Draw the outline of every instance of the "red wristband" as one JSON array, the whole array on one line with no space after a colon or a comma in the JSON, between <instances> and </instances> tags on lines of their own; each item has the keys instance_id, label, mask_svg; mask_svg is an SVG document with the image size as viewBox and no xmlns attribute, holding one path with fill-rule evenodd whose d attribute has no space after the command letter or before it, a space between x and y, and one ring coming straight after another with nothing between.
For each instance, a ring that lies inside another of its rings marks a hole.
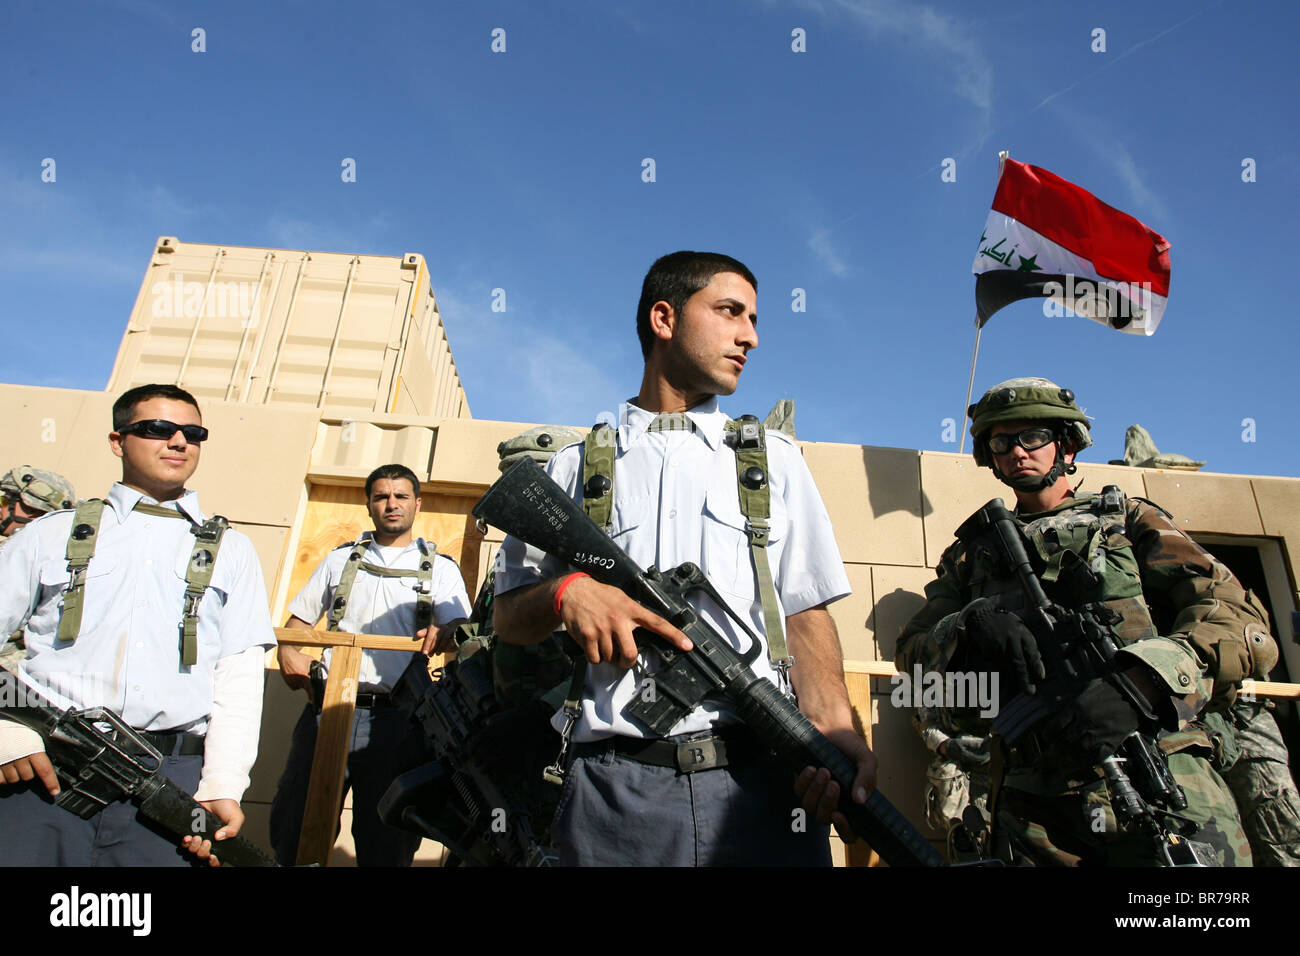
<instances>
[{"instance_id":1,"label":"red wristband","mask_svg":"<svg viewBox=\"0 0 1300 956\"><path fill-rule=\"evenodd\" d=\"M574 572L564 578L555 593L553 601L553 609L557 617L562 617L561 604L562 596L575 579L582 577L591 577L585 572Z\"/></svg>"}]
</instances>

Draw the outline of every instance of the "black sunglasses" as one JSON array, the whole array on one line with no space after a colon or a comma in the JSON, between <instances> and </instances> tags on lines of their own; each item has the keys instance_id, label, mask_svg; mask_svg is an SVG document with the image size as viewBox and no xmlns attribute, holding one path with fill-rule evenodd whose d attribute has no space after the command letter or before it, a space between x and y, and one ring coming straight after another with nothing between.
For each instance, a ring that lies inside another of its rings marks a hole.
<instances>
[{"instance_id":1,"label":"black sunglasses","mask_svg":"<svg viewBox=\"0 0 1300 956\"><path fill-rule=\"evenodd\" d=\"M166 420L154 419L133 422L118 429L120 435L133 434L143 437L155 439L170 439L177 431L181 432L187 443L198 444L207 439L209 433L208 429L200 425L179 425Z\"/></svg>"},{"instance_id":2,"label":"black sunglasses","mask_svg":"<svg viewBox=\"0 0 1300 956\"><path fill-rule=\"evenodd\" d=\"M1055 440L1055 433L1051 428L1041 427L1026 428L1018 433L1004 433L991 436L988 441L989 450L995 454L1000 455L1008 453L1014 446L1018 445L1028 451L1032 451L1045 446Z\"/></svg>"}]
</instances>

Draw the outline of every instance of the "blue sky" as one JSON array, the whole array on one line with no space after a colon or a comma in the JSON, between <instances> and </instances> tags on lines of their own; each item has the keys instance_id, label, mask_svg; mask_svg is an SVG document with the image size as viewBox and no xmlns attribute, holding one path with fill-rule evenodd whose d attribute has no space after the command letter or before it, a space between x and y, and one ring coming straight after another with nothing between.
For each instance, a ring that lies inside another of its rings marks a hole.
<instances>
[{"instance_id":1,"label":"blue sky","mask_svg":"<svg viewBox=\"0 0 1300 956\"><path fill-rule=\"evenodd\" d=\"M971 264L994 190L998 150L1057 173L1144 221L1172 241L1171 304L1153 338L1123 335L1078 317L1045 318L1040 301L1014 303L993 318L983 335L975 392L1013 375L1042 374L1074 389L1096 422L1091 461L1120 457L1127 425L1145 423L1162 450L1208 460L1207 471L1300 476L1295 408L1297 298L1290 289L1299 199L1295 6L1284 2L922 4L890 0L812 0L808 2L201 4L121 0L112 4L0 5L0 315L5 333L0 382L103 389L155 239L392 255L423 252L475 417L584 424L636 391L641 369L633 319L642 275L656 256L680 248L723 250L745 261L759 277L760 343L727 410L763 414L779 398L795 398L801 439L956 451L943 426L962 412L974 334ZM356 183L340 180L341 158L356 158ZM43 158L57 159L57 181L41 182ZM492 312L492 289L506 289L506 312ZM206 31L206 53L192 52L192 29ZM793 289L804 289L806 312L792 312ZM956 181L942 182L943 160L955 160ZM1256 182L1242 182L1244 159L1254 159ZM505 52L491 51L495 28L505 30ZM1096 29L1105 30L1106 52L1092 52ZM644 159L654 159L655 182L643 182Z\"/></svg>"}]
</instances>

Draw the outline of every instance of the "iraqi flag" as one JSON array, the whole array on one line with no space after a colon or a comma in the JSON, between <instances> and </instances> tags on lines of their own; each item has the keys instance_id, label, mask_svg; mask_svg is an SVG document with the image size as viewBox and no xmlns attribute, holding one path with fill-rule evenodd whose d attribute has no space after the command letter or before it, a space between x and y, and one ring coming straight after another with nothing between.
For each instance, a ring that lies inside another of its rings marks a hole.
<instances>
[{"instance_id":1,"label":"iraqi flag","mask_svg":"<svg viewBox=\"0 0 1300 956\"><path fill-rule=\"evenodd\" d=\"M1152 335L1166 307L1170 280L1169 241L1136 219L1106 204L1079 187L1039 167L1006 159L974 263L978 323L981 328L995 312L1013 301L1033 297L1046 297L1082 316L1128 333Z\"/></svg>"}]
</instances>

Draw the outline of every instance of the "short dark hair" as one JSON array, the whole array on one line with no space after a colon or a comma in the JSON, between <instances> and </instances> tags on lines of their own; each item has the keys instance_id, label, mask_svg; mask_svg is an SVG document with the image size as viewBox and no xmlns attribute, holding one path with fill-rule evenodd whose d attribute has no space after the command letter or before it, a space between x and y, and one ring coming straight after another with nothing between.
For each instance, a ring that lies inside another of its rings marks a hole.
<instances>
[{"instance_id":1,"label":"short dark hair","mask_svg":"<svg viewBox=\"0 0 1300 956\"><path fill-rule=\"evenodd\" d=\"M757 291L757 282L752 272L741 262L725 254L688 251L679 251L661 257L656 260L645 277L637 310L637 332L644 358L648 359L655 339L649 323L649 313L655 302L666 301L679 316L688 299L707 285L715 274L727 272L739 274Z\"/></svg>"},{"instance_id":2,"label":"short dark hair","mask_svg":"<svg viewBox=\"0 0 1300 956\"><path fill-rule=\"evenodd\" d=\"M112 409L112 422L114 431L119 431L125 426L131 423L137 404L153 398L163 398L183 402L191 405L202 415L197 400L187 391L174 385L157 383L134 387L121 395L114 403Z\"/></svg>"},{"instance_id":3,"label":"short dark hair","mask_svg":"<svg viewBox=\"0 0 1300 956\"><path fill-rule=\"evenodd\" d=\"M420 483L414 472L406 466L399 463L393 463L380 466L370 473L365 482L365 494L367 501L369 501L374 483L378 480L385 479L390 480L404 479L410 482L415 497L420 497Z\"/></svg>"}]
</instances>

